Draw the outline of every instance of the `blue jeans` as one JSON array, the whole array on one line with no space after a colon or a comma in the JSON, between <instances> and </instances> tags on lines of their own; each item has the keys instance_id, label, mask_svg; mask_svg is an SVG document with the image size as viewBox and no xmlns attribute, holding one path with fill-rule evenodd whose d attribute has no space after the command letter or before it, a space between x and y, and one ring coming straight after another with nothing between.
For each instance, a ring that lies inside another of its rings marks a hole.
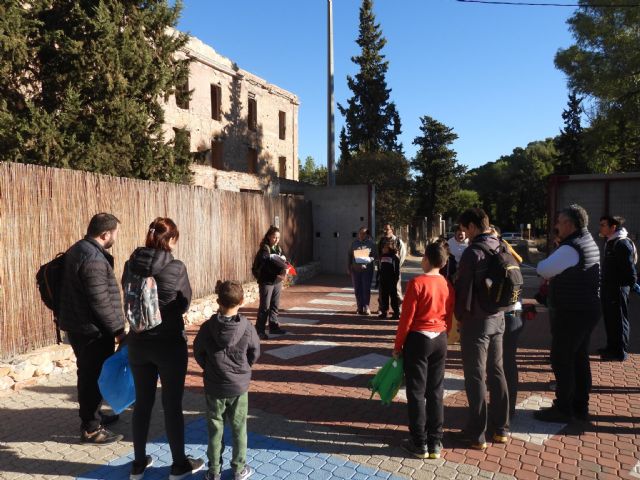
<instances>
[{"instance_id":1,"label":"blue jeans","mask_svg":"<svg viewBox=\"0 0 640 480\"><path fill-rule=\"evenodd\" d=\"M367 267L369 268L354 271L354 268L351 269L351 276L356 298L358 311L369 307L371 291L371 284L374 272L372 267Z\"/></svg>"}]
</instances>

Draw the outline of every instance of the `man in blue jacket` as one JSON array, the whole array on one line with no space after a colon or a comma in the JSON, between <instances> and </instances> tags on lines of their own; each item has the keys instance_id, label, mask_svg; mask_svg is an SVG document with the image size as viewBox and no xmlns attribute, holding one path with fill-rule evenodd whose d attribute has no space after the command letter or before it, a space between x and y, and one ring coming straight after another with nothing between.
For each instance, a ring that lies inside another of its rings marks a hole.
<instances>
[{"instance_id":1,"label":"man in blue jacket","mask_svg":"<svg viewBox=\"0 0 640 480\"><path fill-rule=\"evenodd\" d=\"M602 359L610 361L623 361L627 359L629 350L630 325L628 308L630 291L637 281L636 263L638 259L636 247L628 237L627 230L623 227L625 221L623 217L606 215L601 217L599 227L600 235L606 239L602 259L601 291L603 315L606 330L607 342L606 346L598 350Z\"/></svg>"},{"instance_id":2,"label":"man in blue jacket","mask_svg":"<svg viewBox=\"0 0 640 480\"><path fill-rule=\"evenodd\" d=\"M107 252L117 240L119 219L109 213L98 213L91 219L85 237L70 247L65 256L61 288L59 312L59 323L61 330L65 331L76 356L77 364L77 384L79 411L81 422L81 439L82 443L106 444L121 440L123 436L109 431L103 427L119 419L116 415L108 416L100 414L102 398L98 385L98 380L104 361L113 354L116 341L120 342L124 337L124 317L120 290L114 274L114 258Z\"/></svg>"}]
</instances>

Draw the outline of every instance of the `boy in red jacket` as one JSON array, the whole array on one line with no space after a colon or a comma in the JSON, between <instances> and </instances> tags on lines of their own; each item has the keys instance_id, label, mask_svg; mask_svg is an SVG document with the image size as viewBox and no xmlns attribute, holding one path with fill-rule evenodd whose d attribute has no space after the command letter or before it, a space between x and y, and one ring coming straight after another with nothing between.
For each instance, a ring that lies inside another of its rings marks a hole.
<instances>
[{"instance_id":1,"label":"boy in red jacket","mask_svg":"<svg viewBox=\"0 0 640 480\"><path fill-rule=\"evenodd\" d=\"M408 405L410 439L403 442L402 448L417 458L439 459L442 447L443 427L443 401L445 364L447 349L447 333L451 328L453 309L455 300L454 287L438 272L447 261L447 251L441 243L434 243L427 246L422 262L424 274L413 279L408 283L403 303L393 354L396 358L402 354L405 374Z\"/></svg>"}]
</instances>

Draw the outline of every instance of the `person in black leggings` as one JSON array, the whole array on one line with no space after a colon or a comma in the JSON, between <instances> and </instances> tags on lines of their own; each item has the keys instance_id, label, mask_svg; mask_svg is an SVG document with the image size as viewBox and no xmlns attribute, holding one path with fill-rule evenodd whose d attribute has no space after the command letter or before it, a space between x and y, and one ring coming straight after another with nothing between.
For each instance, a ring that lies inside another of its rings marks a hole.
<instances>
[{"instance_id":1,"label":"person in black leggings","mask_svg":"<svg viewBox=\"0 0 640 480\"><path fill-rule=\"evenodd\" d=\"M182 315L189 307L192 293L185 265L170 254L180 236L177 227L171 219L158 217L152 222L147 233L145 246L135 250L125 265L123 277L123 288L127 291L127 284L136 275L143 278L154 277L156 284L161 323L149 329L138 332L132 329L128 336L129 360L135 384L136 398L132 419L134 450L135 456L130 476L130 480L140 480L144 475L145 469L152 464L152 458L145 453L151 414L155 399L158 375L162 385L162 401L166 431L173 460L170 473L170 480L179 480L203 468L204 460L185 456L184 423L182 403L188 358L187 344Z\"/></svg>"}]
</instances>

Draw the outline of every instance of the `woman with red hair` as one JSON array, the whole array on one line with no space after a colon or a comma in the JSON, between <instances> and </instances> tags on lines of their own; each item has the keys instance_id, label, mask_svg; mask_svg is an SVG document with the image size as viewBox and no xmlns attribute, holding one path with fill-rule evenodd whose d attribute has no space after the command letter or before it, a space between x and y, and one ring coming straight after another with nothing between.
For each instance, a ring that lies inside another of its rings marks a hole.
<instances>
[{"instance_id":1,"label":"woman with red hair","mask_svg":"<svg viewBox=\"0 0 640 480\"><path fill-rule=\"evenodd\" d=\"M137 248L125 265L122 282L125 293L125 308L129 322L132 326L127 341L129 348L129 360L135 384L136 398L132 419L134 451L135 455L130 480L142 479L146 468L152 464L152 458L145 453L151 414L155 398L158 375L162 385L162 400L166 430L173 461L169 479L178 480L203 468L204 461L185 456L184 433L184 422L182 403L188 358L187 343L182 315L187 311L191 300L192 292L185 264L171 255L179 237L177 226L170 218L157 217L149 226L144 247ZM135 309L142 305L151 312L144 324L137 324L135 320L145 316ZM146 292L146 297L142 300L141 289ZM159 307L159 317L157 311L153 307Z\"/></svg>"}]
</instances>

